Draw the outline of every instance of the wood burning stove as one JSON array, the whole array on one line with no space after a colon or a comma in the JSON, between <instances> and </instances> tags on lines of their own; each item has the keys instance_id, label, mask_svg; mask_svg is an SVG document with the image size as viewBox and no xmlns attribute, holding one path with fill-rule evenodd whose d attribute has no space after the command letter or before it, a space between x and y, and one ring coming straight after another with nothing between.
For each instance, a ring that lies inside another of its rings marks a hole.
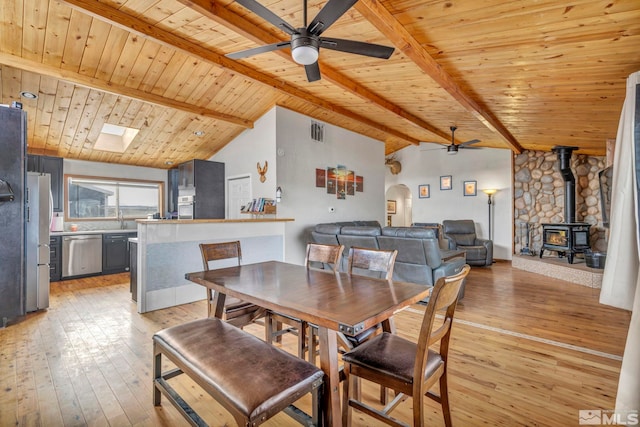
<instances>
[{"instance_id":1,"label":"wood burning stove","mask_svg":"<svg viewBox=\"0 0 640 427\"><path fill-rule=\"evenodd\" d=\"M556 251L560 257L566 255L570 264L572 265L575 253L583 253L590 249L590 224L576 222L575 207L575 178L570 167L572 152L579 147L557 146L551 150L558 154L559 158L559 168L565 183L565 190L564 195L565 205L564 218L565 222L559 223L542 224L543 230L543 242L539 256L542 258L544 250Z\"/></svg>"},{"instance_id":2,"label":"wood burning stove","mask_svg":"<svg viewBox=\"0 0 640 427\"><path fill-rule=\"evenodd\" d=\"M572 265L575 253L583 253L590 248L590 244L589 240L590 234L590 224L586 223L558 223L554 224L542 224L543 228L543 244L539 254L541 259L545 249L558 252L559 256L567 256L569 263Z\"/></svg>"}]
</instances>

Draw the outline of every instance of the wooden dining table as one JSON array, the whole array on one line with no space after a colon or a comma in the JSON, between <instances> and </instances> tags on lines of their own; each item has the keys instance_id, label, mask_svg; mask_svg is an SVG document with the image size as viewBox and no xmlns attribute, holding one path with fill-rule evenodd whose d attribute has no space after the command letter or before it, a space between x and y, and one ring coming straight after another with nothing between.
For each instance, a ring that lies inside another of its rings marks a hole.
<instances>
[{"instance_id":1,"label":"wooden dining table","mask_svg":"<svg viewBox=\"0 0 640 427\"><path fill-rule=\"evenodd\" d=\"M381 322L385 330L394 332L390 318L395 312L428 296L432 288L423 285L307 268L303 266L276 261L258 263L185 274L186 279L216 291L215 308L211 315L222 318L226 296L232 296L270 310L303 320L318 326L320 368L325 372L324 413L324 426L341 426L338 353L336 332L352 336Z\"/></svg>"}]
</instances>

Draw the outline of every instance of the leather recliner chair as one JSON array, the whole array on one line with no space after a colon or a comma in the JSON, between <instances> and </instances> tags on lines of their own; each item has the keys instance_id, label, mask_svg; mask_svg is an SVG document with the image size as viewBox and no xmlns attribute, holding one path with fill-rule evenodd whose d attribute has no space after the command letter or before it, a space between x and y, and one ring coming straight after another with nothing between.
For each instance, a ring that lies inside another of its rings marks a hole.
<instances>
[{"instance_id":1,"label":"leather recliner chair","mask_svg":"<svg viewBox=\"0 0 640 427\"><path fill-rule=\"evenodd\" d=\"M465 251L467 264L475 266L490 266L493 262L493 241L486 239L481 239L476 236L475 225L472 220L443 220L443 236L448 242L449 250L461 250Z\"/></svg>"}]
</instances>

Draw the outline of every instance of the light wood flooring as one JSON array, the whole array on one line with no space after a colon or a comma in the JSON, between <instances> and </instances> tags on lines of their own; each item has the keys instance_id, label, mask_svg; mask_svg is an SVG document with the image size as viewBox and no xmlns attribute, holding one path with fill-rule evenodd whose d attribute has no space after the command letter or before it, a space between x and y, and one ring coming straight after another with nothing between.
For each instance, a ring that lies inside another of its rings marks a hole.
<instances>
[{"instance_id":1,"label":"light wood flooring","mask_svg":"<svg viewBox=\"0 0 640 427\"><path fill-rule=\"evenodd\" d=\"M473 268L468 279L465 298L459 304L453 330L449 372L451 406L454 426L578 426L578 411L582 409L613 409L619 371L631 313L598 304L598 290L511 268L509 262L499 262L488 268ZM206 316L205 301L139 315L130 299L127 273L51 284L51 306L48 310L28 315L22 322L0 330L0 426L179 426L187 424L165 399L161 408L153 407L151 371L152 357L151 335L159 329ZM213 426L234 425L232 419L191 381L178 377L173 384ZM415 305L395 315L399 335L415 338L423 306ZM427 426L443 426L440 407L426 398ZM412 402L408 400L395 411L395 417L409 421ZM278 415L267 423L272 426L296 426L286 415ZM380 425L355 411L354 424L358 426ZM373 402L378 389L365 383L363 387L364 396ZM253 325L245 329L261 337L265 333L261 326ZM285 337L283 346L293 352L293 337ZM247 371L247 387L251 386L251 373Z\"/></svg>"}]
</instances>

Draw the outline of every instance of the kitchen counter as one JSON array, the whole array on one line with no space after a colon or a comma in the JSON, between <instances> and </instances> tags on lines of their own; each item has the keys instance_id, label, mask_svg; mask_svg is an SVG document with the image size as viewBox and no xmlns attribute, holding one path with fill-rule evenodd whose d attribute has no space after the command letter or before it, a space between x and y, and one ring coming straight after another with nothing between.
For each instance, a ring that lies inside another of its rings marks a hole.
<instances>
[{"instance_id":1,"label":"kitchen counter","mask_svg":"<svg viewBox=\"0 0 640 427\"><path fill-rule=\"evenodd\" d=\"M94 230L85 230L69 231L55 232L51 231L49 236L56 236L79 235L88 235L101 234L124 233L137 233L137 228L135 229L116 229Z\"/></svg>"},{"instance_id":2,"label":"kitchen counter","mask_svg":"<svg viewBox=\"0 0 640 427\"><path fill-rule=\"evenodd\" d=\"M136 291L138 310L141 313L206 299L206 293L203 287L185 279L185 273L203 270L202 258L199 247L199 243L207 243L239 240L241 242L243 263L247 264L272 260L283 261L285 227L295 220L280 218L267 217L258 219L242 219L224 220L220 219L182 220L143 219L137 220L138 228Z\"/></svg>"},{"instance_id":3,"label":"kitchen counter","mask_svg":"<svg viewBox=\"0 0 640 427\"><path fill-rule=\"evenodd\" d=\"M295 220L291 218L287 218L267 217L263 216L258 218L234 219L196 219L192 220L178 219L142 219L136 220L137 223L146 224L195 224L218 223L235 223L258 222L289 222Z\"/></svg>"}]
</instances>

